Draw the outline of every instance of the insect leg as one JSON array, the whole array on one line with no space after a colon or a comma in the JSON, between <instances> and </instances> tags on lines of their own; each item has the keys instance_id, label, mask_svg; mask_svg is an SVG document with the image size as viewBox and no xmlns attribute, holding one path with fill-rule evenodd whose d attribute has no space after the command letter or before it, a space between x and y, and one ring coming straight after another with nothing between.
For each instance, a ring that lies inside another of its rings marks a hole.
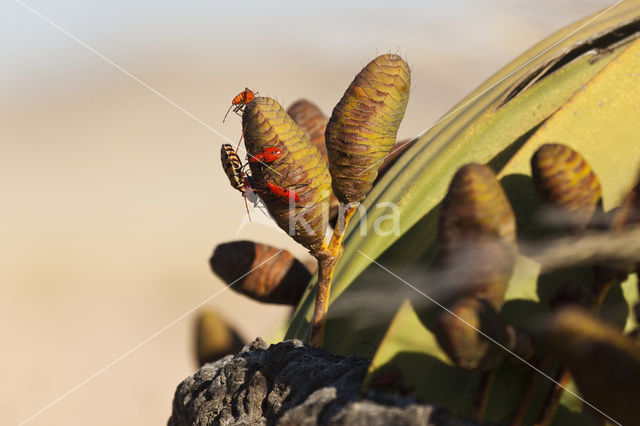
<instances>
[{"instance_id":1,"label":"insect leg","mask_svg":"<svg viewBox=\"0 0 640 426\"><path fill-rule=\"evenodd\" d=\"M244 134L246 130L248 123L246 123L244 127L240 138L238 144L236 148L236 151L238 151L239 147L244 136Z\"/></svg>"}]
</instances>

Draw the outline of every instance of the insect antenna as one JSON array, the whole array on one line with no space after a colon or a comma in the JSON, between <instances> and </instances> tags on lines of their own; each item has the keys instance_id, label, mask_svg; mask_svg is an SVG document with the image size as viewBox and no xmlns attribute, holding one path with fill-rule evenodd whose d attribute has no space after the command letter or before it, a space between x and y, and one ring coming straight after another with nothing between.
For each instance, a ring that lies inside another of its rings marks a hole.
<instances>
[{"instance_id":1,"label":"insect antenna","mask_svg":"<svg viewBox=\"0 0 640 426\"><path fill-rule=\"evenodd\" d=\"M223 119L223 123L224 123L228 115L228 114L235 105L233 103L229 108L225 115Z\"/></svg>"}]
</instances>

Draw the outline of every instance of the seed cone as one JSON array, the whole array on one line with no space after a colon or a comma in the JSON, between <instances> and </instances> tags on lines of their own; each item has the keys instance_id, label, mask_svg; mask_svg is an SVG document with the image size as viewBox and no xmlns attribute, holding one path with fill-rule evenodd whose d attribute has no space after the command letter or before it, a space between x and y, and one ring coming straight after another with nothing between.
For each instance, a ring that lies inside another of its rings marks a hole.
<instances>
[{"instance_id":1,"label":"seed cone","mask_svg":"<svg viewBox=\"0 0 640 426\"><path fill-rule=\"evenodd\" d=\"M196 323L196 353L199 366L215 361L227 355L239 352L243 348L244 344L239 336L218 314L213 311L207 311L200 314Z\"/></svg>"},{"instance_id":2,"label":"seed cone","mask_svg":"<svg viewBox=\"0 0 640 426\"><path fill-rule=\"evenodd\" d=\"M445 311L439 314L436 322L435 335L440 345L454 363L460 367L469 370L489 370L494 368L501 362L505 351L478 332L477 329L502 344L507 344L507 334L505 326L492 306L485 300L473 298L462 298L453 304L450 309L455 315Z\"/></svg>"},{"instance_id":3,"label":"seed cone","mask_svg":"<svg viewBox=\"0 0 640 426\"><path fill-rule=\"evenodd\" d=\"M638 425L638 407L640 407L640 393L637 388L640 381L640 347L629 337L624 335L614 327L604 323L585 311L568 308L554 315L545 327L545 335L551 346L551 350L556 353L562 362L568 365L581 393L587 401L618 422L625 425Z\"/></svg>"},{"instance_id":4,"label":"seed cone","mask_svg":"<svg viewBox=\"0 0 640 426\"><path fill-rule=\"evenodd\" d=\"M243 125L246 129L244 135L247 151L253 156L268 147L279 147L283 153L276 161L266 164L256 162L250 163L255 189L263 200L278 226L307 248L314 254L320 253L325 245L325 233L328 223L329 200L331 192L331 178L325 162L317 148L309 139L301 129L282 108L277 101L266 97L259 97L246 106L243 116ZM296 203L284 200L271 192L266 183L280 186L298 194L300 201Z\"/></svg>"},{"instance_id":5,"label":"seed cone","mask_svg":"<svg viewBox=\"0 0 640 426\"><path fill-rule=\"evenodd\" d=\"M399 55L385 54L374 59L357 75L333 111L326 130L326 140L334 191L339 201L345 204L362 201L371 189L383 159L391 150L396 140L397 131L405 112L409 96L411 78L409 66Z\"/></svg>"},{"instance_id":6,"label":"seed cone","mask_svg":"<svg viewBox=\"0 0 640 426\"><path fill-rule=\"evenodd\" d=\"M302 128L313 144L318 148L324 159L328 162L327 150L325 142L325 131L329 120L315 104L305 99L300 99L292 104L287 110L288 114L298 126Z\"/></svg>"},{"instance_id":7,"label":"seed cone","mask_svg":"<svg viewBox=\"0 0 640 426\"><path fill-rule=\"evenodd\" d=\"M288 108L287 112L299 127L300 126L311 141L318 149L328 165L328 156L325 141L325 132L328 121L328 119L316 105L309 101L302 99L297 101ZM330 198L330 212L329 214L330 222L334 227L338 214L339 203L333 191Z\"/></svg>"},{"instance_id":8,"label":"seed cone","mask_svg":"<svg viewBox=\"0 0 640 426\"><path fill-rule=\"evenodd\" d=\"M232 284L230 288L255 300L266 303L296 305L300 299L311 277L309 270L286 250L281 250L271 246L247 241L234 241L218 245L210 259L210 265L213 272L229 285Z\"/></svg>"},{"instance_id":9,"label":"seed cone","mask_svg":"<svg viewBox=\"0 0 640 426\"><path fill-rule=\"evenodd\" d=\"M503 303L507 285L512 273L516 251L516 226L514 213L504 191L491 170L487 166L476 164L469 164L460 168L454 176L442 204L437 235L440 252L440 261L452 274L453 292L468 296L480 297L489 301L498 311Z\"/></svg>"},{"instance_id":10,"label":"seed cone","mask_svg":"<svg viewBox=\"0 0 640 426\"><path fill-rule=\"evenodd\" d=\"M570 228L579 230L586 227L596 209L601 197L601 188L598 179L582 156L567 146L560 144L554 143L544 145L539 148L531 159L532 176L534 185L542 200L551 207L553 215L550 219L561 224L568 224Z\"/></svg>"}]
</instances>

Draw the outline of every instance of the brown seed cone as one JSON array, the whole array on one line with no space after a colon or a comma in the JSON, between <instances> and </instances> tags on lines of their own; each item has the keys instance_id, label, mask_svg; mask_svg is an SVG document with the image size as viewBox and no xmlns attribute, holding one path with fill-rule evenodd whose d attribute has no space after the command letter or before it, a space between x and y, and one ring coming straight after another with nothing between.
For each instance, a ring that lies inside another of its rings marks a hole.
<instances>
[{"instance_id":1,"label":"brown seed cone","mask_svg":"<svg viewBox=\"0 0 640 426\"><path fill-rule=\"evenodd\" d=\"M493 369L500 363L504 355L504 350L477 331L479 330L494 340L504 345L507 345L507 334L505 325L491 305L484 300L473 298L462 298L456 302L449 308L455 315L445 311L441 312L437 317L435 329L435 335L440 345L454 363L463 369L484 371Z\"/></svg>"},{"instance_id":2,"label":"brown seed cone","mask_svg":"<svg viewBox=\"0 0 640 426\"><path fill-rule=\"evenodd\" d=\"M357 75L333 111L326 130L326 140L334 191L338 199L345 204L362 201L371 189L383 159L391 150L396 140L397 131L405 112L408 101L410 88L410 67L400 56L393 54L385 54L374 59Z\"/></svg>"},{"instance_id":3,"label":"brown seed cone","mask_svg":"<svg viewBox=\"0 0 640 426\"><path fill-rule=\"evenodd\" d=\"M281 250L271 246L247 241L234 241L218 245L210 259L210 265L213 272L217 275L235 291L261 302L278 304L297 305L310 280L312 275L306 267L286 250Z\"/></svg>"},{"instance_id":4,"label":"brown seed cone","mask_svg":"<svg viewBox=\"0 0 640 426\"><path fill-rule=\"evenodd\" d=\"M328 164L327 148L325 142L325 132L328 121L328 119L315 104L305 99L300 99L288 107L287 112L296 124L302 129L312 142L318 149Z\"/></svg>"},{"instance_id":5,"label":"brown seed cone","mask_svg":"<svg viewBox=\"0 0 640 426\"><path fill-rule=\"evenodd\" d=\"M248 153L254 155L269 147L279 147L282 152L281 157L271 163L265 164L257 162L250 163L254 188L263 200L279 227L316 255L325 248L325 234L328 224L329 199L331 192L331 178L325 162L317 148L309 139L301 129L282 108L278 102L270 98L259 97L246 106L243 116L243 122L245 143ZM273 194L268 187L267 182L285 188L298 194L300 201L294 204Z\"/></svg>"},{"instance_id":6,"label":"brown seed cone","mask_svg":"<svg viewBox=\"0 0 640 426\"><path fill-rule=\"evenodd\" d=\"M293 104L288 108L287 112L296 123L305 133L320 152L328 165L328 161L327 150L325 142L325 132L328 121L328 119L316 105L311 102L304 99L300 99ZM330 223L334 224L338 213L339 203L335 195L332 190L330 201L330 214L329 212Z\"/></svg>"},{"instance_id":7,"label":"brown seed cone","mask_svg":"<svg viewBox=\"0 0 640 426\"><path fill-rule=\"evenodd\" d=\"M545 335L550 345L550 349L568 366L583 397L591 404L621 424L628 425L638 424L638 407L640 407L640 394L638 387L640 380L640 347L630 337L626 336L614 327L602 322L586 311L573 308L567 308L552 316L545 326Z\"/></svg>"},{"instance_id":8,"label":"brown seed cone","mask_svg":"<svg viewBox=\"0 0 640 426\"><path fill-rule=\"evenodd\" d=\"M531 164L533 183L542 200L551 207L552 221L570 225L569 228L579 230L585 228L593 215L601 198L601 187L598 179L582 156L572 149L565 145L555 143L542 145L532 157Z\"/></svg>"},{"instance_id":9,"label":"brown seed cone","mask_svg":"<svg viewBox=\"0 0 640 426\"><path fill-rule=\"evenodd\" d=\"M499 311L504 303L506 291L514 268L516 252L514 246L495 239L486 239L482 240L470 241L464 246L444 258L444 266L450 275L448 300L454 300L461 297L471 297L483 299L489 302L495 310Z\"/></svg>"},{"instance_id":10,"label":"brown seed cone","mask_svg":"<svg viewBox=\"0 0 640 426\"><path fill-rule=\"evenodd\" d=\"M459 169L454 176L442 204L439 221L438 234L438 241L442 249L446 252L450 252L464 245L469 241L487 238L494 238L515 245L516 237L516 223L514 213L504 191L492 170L488 166L477 164L468 164Z\"/></svg>"},{"instance_id":11,"label":"brown seed cone","mask_svg":"<svg viewBox=\"0 0 640 426\"><path fill-rule=\"evenodd\" d=\"M454 176L441 206L438 230L438 240L440 252L440 260L444 267L452 272L452 292L456 294L484 298L490 302L496 310L500 309L504 301L504 295L513 270L516 252L516 226L514 213L504 191L489 167L477 164L469 164L460 168Z\"/></svg>"},{"instance_id":12,"label":"brown seed cone","mask_svg":"<svg viewBox=\"0 0 640 426\"><path fill-rule=\"evenodd\" d=\"M196 322L196 355L199 366L215 361L227 355L238 353L243 348L244 344L240 337L218 314L213 311L201 312Z\"/></svg>"}]
</instances>

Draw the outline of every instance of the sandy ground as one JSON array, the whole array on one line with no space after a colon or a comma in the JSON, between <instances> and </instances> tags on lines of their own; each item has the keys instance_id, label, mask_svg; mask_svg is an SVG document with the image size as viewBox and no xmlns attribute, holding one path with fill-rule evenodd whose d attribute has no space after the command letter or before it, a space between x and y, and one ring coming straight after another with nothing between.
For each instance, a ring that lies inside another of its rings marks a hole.
<instances>
[{"instance_id":1,"label":"sandy ground","mask_svg":"<svg viewBox=\"0 0 640 426\"><path fill-rule=\"evenodd\" d=\"M173 105L15 2L0 6L0 59L6 64L0 76L0 235L0 374L0 422L57 425L157 424L166 422L175 385L196 368L192 348L193 309L224 287L209 271L207 260L216 244L233 239L251 239L289 249L301 257L306 253L279 231L256 223L242 226L243 200L228 184L219 164L219 148L224 139L206 126L235 141L240 133L239 118L232 115L224 125L220 122L233 96L247 85L288 105L301 96L316 101L328 115L355 73L380 50L404 53L413 67L413 93L399 137L410 137L425 129L456 102L511 59L554 30L609 4L603 1L542 2L518 1L455 2L447 7L401 4L396 11L384 4L340 6L332 3L279 13L258 2L219 6L190 1L179 14L164 5L147 14L142 1L136 8L119 1L82 8L79 3L63 2L55 8L43 1L29 4L178 105ZM231 320L246 339L271 336L285 320L286 308L259 305L226 290L205 304Z\"/></svg>"}]
</instances>

